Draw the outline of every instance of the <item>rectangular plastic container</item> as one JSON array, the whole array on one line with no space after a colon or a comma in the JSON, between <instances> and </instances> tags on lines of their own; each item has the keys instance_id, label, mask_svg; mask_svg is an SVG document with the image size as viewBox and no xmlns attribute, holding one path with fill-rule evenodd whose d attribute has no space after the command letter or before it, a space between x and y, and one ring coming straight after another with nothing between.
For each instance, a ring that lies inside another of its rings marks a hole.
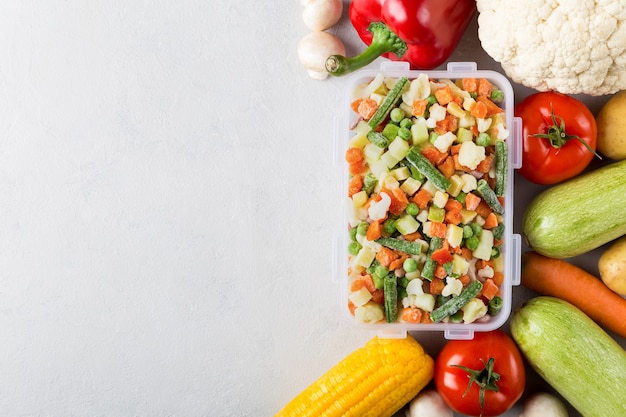
<instances>
[{"instance_id":1,"label":"rectangular plastic container","mask_svg":"<svg viewBox=\"0 0 626 417\"><path fill-rule=\"evenodd\" d=\"M477 70L476 63L449 63L446 70L425 71L421 70L410 70L407 63L390 61L382 64L379 69L365 69L352 74L346 82L340 116L337 120L336 132L337 142L335 158L339 170L340 184L339 195L341 207L339 232L335 244L335 267L334 282L339 285L342 308L348 320L364 329L377 333L379 337L404 337L408 331L443 331L445 339L472 339L475 332L494 330L502 326L507 320L511 312L512 298L512 287L520 284L520 264L521 239L519 235L513 233L513 170L521 166L521 120L513 116L514 96L512 86L504 76L496 72L488 70ZM438 80L445 79L454 80L466 78L487 79L500 90L504 92L504 100L500 105L505 111L506 128L510 131L507 140L507 180L505 193L504 232L500 256L504 256L504 280L499 290L503 303L502 310L488 321L475 321L471 323L454 323L450 322L428 323L410 323L406 322L390 323L383 322L371 323L358 323L348 309L349 284L348 271L348 247L350 240L348 229L348 217L347 206L350 202L347 195L349 172L344 156L349 142L354 135L350 126L354 126L357 116L350 106L357 88L380 74L393 78L406 77L410 80L417 78L421 74L425 74L431 79Z\"/></svg>"}]
</instances>

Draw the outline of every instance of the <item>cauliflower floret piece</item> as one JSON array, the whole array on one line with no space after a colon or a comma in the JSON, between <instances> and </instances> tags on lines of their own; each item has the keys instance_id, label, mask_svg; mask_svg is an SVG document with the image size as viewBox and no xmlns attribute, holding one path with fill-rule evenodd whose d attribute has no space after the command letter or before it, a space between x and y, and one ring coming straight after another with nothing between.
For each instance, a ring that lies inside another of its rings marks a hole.
<instances>
[{"instance_id":1,"label":"cauliflower floret piece","mask_svg":"<svg viewBox=\"0 0 626 417\"><path fill-rule=\"evenodd\" d=\"M477 145L473 142L468 141L463 143L460 148L458 157L459 163L473 170L485 159L486 155L484 147Z\"/></svg>"},{"instance_id":2,"label":"cauliflower floret piece","mask_svg":"<svg viewBox=\"0 0 626 417\"><path fill-rule=\"evenodd\" d=\"M462 190L464 193L468 193L476 189L477 187L477 178L470 174L462 174L461 177L464 183Z\"/></svg>"},{"instance_id":3,"label":"cauliflower floret piece","mask_svg":"<svg viewBox=\"0 0 626 417\"><path fill-rule=\"evenodd\" d=\"M504 0L477 0L478 18L478 34L483 48L492 58L500 63L507 76L513 81L540 91L555 90L565 94L608 95L626 89L626 73L623 69L626 62L626 3L610 0L546 2L538 0L524 2L512 2Z\"/></svg>"},{"instance_id":4,"label":"cauliflower floret piece","mask_svg":"<svg viewBox=\"0 0 626 417\"><path fill-rule=\"evenodd\" d=\"M369 207L368 212L369 217L373 220L380 220L384 218L391 204L391 199L389 195L385 192L380 192L381 200L377 202L375 201L372 202Z\"/></svg>"},{"instance_id":5,"label":"cauliflower floret piece","mask_svg":"<svg viewBox=\"0 0 626 417\"><path fill-rule=\"evenodd\" d=\"M445 153L455 141L457 138L455 134L451 132L447 132L438 136L435 140L433 144L438 150Z\"/></svg>"},{"instance_id":6,"label":"cauliflower floret piece","mask_svg":"<svg viewBox=\"0 0 626 417\"><path fill-rule=\"evenodd\" d=\"M354 312L355 319L357 323L376 323L384 318L384 313L383 308L380 304L370 301L364 305L356 308Z\"/></svg>"},{"instance_id":7,"label":"cauliflower floret piece","mask_svg":"<svg viewBox=\"0 0 626 417\"><path fill-rule=\"evenodd\" d=\"M446 280L446 284L442 291L442 295L445 297L452 295L457 296L461 293L463 289L463 285L461 281L457 278L447 277Z\"/></svg>"},{"instance_id":8,"label":"cauliflower floret piece","mask_svg":"<svg viewBox=\"0 0 626 417\"><path fill-rule=\"evenodd\" d=\"M473 298L467 303L462 307L463 315L463 322L467 323L471 323L486 315L489 308L483 303L483 301L477 298Z\"/></svg>"},{"instance_id":9,"label":"cauliflower floret piece","mask_svg":"<svg viewBox=\"0 0 626 417\"><path fill-rule=\"evenodd\" d=\"M426 121L427 127L432 129L436 127L437 122L444 120L447 114L446 106L445 108L437 103L434 103L429 109L429 117Z\"/></svg>"}]
</instances>

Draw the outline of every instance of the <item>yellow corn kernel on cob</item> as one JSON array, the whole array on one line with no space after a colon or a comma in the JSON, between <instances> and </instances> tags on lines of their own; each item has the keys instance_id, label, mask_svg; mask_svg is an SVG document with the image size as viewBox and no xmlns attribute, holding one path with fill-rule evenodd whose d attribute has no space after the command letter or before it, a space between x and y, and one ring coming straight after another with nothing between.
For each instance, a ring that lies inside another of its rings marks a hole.
<instances>
[{"instance_id":1,"label":"yellow corn kernel on cob","mask_svg":"<svg viewBox=\"0 0 626 417\"><path fill-rule=\"evenodd\" d=\"M304 390L283 408L275 417L389 417L393 415L418 394L432 379L434 371L434 361L414 338L409 335L403 339L387 339L375 337L341 361Z\"/></svg>"}]
</instances>

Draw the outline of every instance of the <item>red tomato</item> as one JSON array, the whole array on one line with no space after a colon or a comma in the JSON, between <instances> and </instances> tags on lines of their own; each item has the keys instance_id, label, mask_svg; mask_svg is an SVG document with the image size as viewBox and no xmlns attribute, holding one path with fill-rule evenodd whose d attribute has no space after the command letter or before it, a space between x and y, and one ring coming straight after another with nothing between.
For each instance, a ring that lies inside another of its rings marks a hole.
<instances>
[{"instance_id":1,"label":"red tomato","mask_svg":"<svg viewBox=\"0 0 626 417\"><path fill-rule=\"evenodd\" d=\"M540 92L528 96L515 107L515 115L522 118L522 166L519 173L532 182L545 185L558 183L575 176L580 173L589 165L595 154L597 138L597 128L595 118L586 105L574 98L557 92Z\"/></svg>"},{"instance_id":2,"label":"red tomato","mask_svg":"<svg viewBox=\"0 0 626 417\"><path fill-rule=\"evenodd\" d=\"M501 330L476 334L473 340L452 340L447 343L436 358L434 379L437 390L452 409L464 415L490 417L501 415L511 408L520 398L524 391L526 376L522 356L513 339ZM481 391L484 396L481 407Z\"/></svg>"}]
</instances>

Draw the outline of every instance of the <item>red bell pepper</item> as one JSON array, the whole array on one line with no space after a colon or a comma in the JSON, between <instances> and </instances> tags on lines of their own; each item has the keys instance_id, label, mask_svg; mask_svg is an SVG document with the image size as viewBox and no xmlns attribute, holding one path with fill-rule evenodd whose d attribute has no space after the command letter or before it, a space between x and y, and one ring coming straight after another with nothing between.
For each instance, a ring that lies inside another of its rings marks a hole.
<instances>
[{"instance_id":1,"label":"red bell pepper","mask_svg":"<svg viewBox=\"0 0 626 417\"><path fill-rule=\"evenodd\" d=\"M412 69L433 69L446 61L455 49L476 10L475 0L352 0L349 9L349 17L360 38L369 46L358 56L350 58L335 54L327 59L326 68L330 75L343 75L369 64L380 56L395 60L408 61Z\"/></svg>"}]
</instances>

